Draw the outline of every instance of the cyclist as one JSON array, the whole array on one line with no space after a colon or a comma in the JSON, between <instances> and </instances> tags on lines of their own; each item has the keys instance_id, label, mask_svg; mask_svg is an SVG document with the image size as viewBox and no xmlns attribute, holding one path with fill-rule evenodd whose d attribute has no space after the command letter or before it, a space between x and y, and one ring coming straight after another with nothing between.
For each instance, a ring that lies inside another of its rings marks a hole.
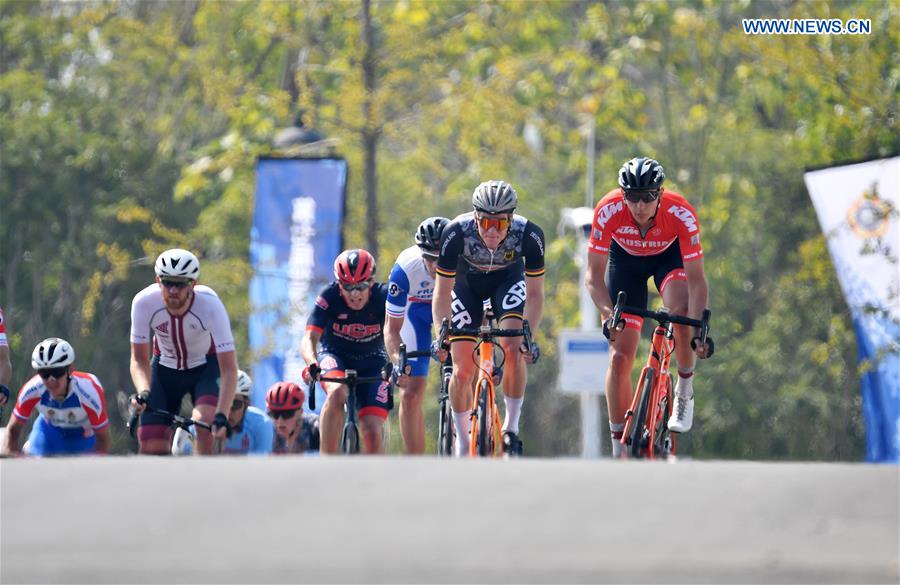
<instances>
[{"instance_id":1,"label":"cyclist","mask_svg":"<svg viewBox=\"0 0 900 585\"><path fill-rule=\"evenodd\" d=\"M137 391L136 406L142 412L146 404L172 412L178 412L184 395L190 392L194 407L192 417L212 424L217 437L224 440L230 430L227 416L235 394L238 369L232 332L227 311L213 289L197 284L200 268L199 261L193 253L180 249L171 249L160 254L155 263L156 282L139 292L134 298L131 311L131 377ZM170 452L171 432L166 419L150 412L143 412L139 431L140 453L166 454ZM213 449L213 436L205 429L197 429L197 452L210 455ZM151 331L153 344L153 358L151 363Z\"/></svg>"},{"instance_id":2,"label":"cyclist","mask_svg":"<svg viewBox=\"0 0 900 585\"><path fill-rule=\"evenodd\" d=\"M316 300L301 346L301 353L307 365L303 372L303 380L309 385L314 371L341 377L347 369L355 369L361 377L381 376L386 359L383 337L387 285L374 282L375 258L365 249L350 249L342 252L336 259L334 265L335 281L323 289ZM356 390L364 452L368 454L384 453L383 426L393 403L390 383L383 382L357 385ZM323 385L327 395L320 417L323 453L334 453L338 451L348 391L346 385L326 381Z\"/></svg>"},{"instance_id":3,"label":"cyclist","mask_svg":"<svg viewBox=\"0 0 900 585\"><path fill-rule=\"evenodd\" d=\"M0 307L0 409L8 402L10 395L10 390L8 386L11 379L11 364L9 348L6 333L4 315Z\"/></svg>"},{"instance_id":4,"label":"cyclist","mask_svg":"<svg viewBox=\"0 0 900 585\"><path fill-rule=\"evenodd\" d=\"M102 386L94 374L74 370L75 351L67 341L59 338L49 338L40 342L33 350L31 364L37 373L22 388L6 430L5 452L11 455L19 454L19 435L35 408L39 412L24 449L25 454L36 456L69 455L92 453L108 453L110 445L109 423Z\"/></svg>"},{"instance_id":5,"label":"cyclist","mask_svg":"<svg viewBox=\"0 0 900 585\"><path fill-rule=\"evenodd\" d=\"M517 193L510 184L499 180L482 182L472 194L473 211L458 216L444 229L436 271L437 277L432 309L435 328L446 318L450 318L454 328L477 327L482 323L485 300L490 300L498 323L502 328L521 329L523 316L528 320L533 330L537 330L542 316L544 297L544 234L540 227L514 212L518 204ZM502 384L505 406L503 452L513 456L522 454L523 445L519 435L519 421L527 379L524 362L535 363L541 354L537 343L525 348L521 338L500 338L506 357ZM457 433L456 456L467 454L473 395L471 389L476 373L476 365L472 358L474 343L472 338L457 337L450 340L453 372L449 388L452 414ZM432 347L439 360L447 354L435 341Z\"/></svg>"},{"instance_id":6,"label":"cyclist","mask_svg":"<svg viewBox=\"0 0 900 585\"><path fill-rule=\"evenodd\" d=\"M647 280L652 276L665 305L672 314L699 319L708 302L708 287L704 272L699 222L695 210L682 195L663 188L664 169L655 159L636 157L626 162L619 171L619 188L609 192L596 206L588 248L589 254L585 284L602 315L604 334L609 337L608 323L618 291L627 291L627 305L646 308L648 299ZM632 397L631 373L640 337L642 318L625 314L625 326L610 345L610 364L606 380L607 398L614 456L619 456L626 412ZM667 426L674 432L686 432L691 428L694 404L692 387L695 357L708 358L712 353L712 340L705 346L692 351L692 328L676 325L674 329L678 373L673 410Z\"/></svg>"},{"instance_id":7,"label":"cyclist","mask_svg":"<svg viewBox=\"0 0 900 585\"><path fill-rule=\"evenodd\" d=\"M236 395L232 403L228 419L232 432L224 444L222 452L232 454L268 454L272 452L274 436L274 428L272 420L260 409L251 405L251 398L252 380L246 372L239 370L238 374Z\"/></svg>"},{"instance_id":8,"label":"cyclist","mask_svg":"<svg viewBox=\"0 0 900 585\"><path fill-rule=\"evenodd\" d=\"M320 444L319 427L319 418L315 413L303 413L303 406L305 399L305 394L301 387L291 382L281 381L273 384L268 390L266 396L266 405L269 416L274 420L275 432L272 452L276 454L297 454L317 452Z\"/></svg>"},{"instance_id":9,"label":"cyclist","mask_svg":"<svg viewBox=\"0 0 900 585\"><path fill-rule=\"evenodd\" d=\"M409 365L409 375L398 370L400 344L405 343L408 351L428 350L430 346L432 317L431 302L441 235L450 219L441 217L430 217L419 224L415 234L415 245L408 248L400 254L390 273L386 309L387 315L384 336L386 349L395 367L395 379L401 394L399 413L400 427L406 454L423 454L425 446L425 425L423 411L423 402L430 360L426 357L412 360Z\"/></svg>"}]
</instances>

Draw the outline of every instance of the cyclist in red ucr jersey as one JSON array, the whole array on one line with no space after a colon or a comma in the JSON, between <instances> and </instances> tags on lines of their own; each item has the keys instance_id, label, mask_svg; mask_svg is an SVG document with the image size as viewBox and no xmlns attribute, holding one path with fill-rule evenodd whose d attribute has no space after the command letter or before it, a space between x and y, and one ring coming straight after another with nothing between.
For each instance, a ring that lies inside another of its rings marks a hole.
<instances>
[{"instance_id":1,"label":"cyclist in red ucr jersey","mask_svg":"<svg viewBox=\"0 0 900 585\"><path fill-rule=\"evenodd\" d=\"M301 344L301 353L307 365L302 374L304 382L311 383L311 368L329 376L342 377L348 368L357 371L360 377L380 377L387 358L384 342L383 329L388 286L374 281L375 258L365 249L350 249L342 252L335 260L334 269L335 281L324 288L317 298ZM355 389L365 454L379 454L384 452L383 435L384 422L393 406L392 388L388 382L358 384ZM321 452L331 454L338 451L348 393L347 385L325 381L322 385L327 395L320 417Z\"/></svg>"},{"instance_id":2,"label":"cyclist in red ucr jersey","mask_svg":"<svg viewBox=\"0 0 900 585\"><path fill-rule=\"evenodd\" d=\"M137 391L136 406L142 412L147 403L157 409L179 412L184 395L190 393L194 406L192 417L213 424L213 432L223 443L230 432L228 417L236 390L238 370L233 336L227 311L216 293L209 286L197 285L200 269L199 261L193 253L180 249L172 249L160 254L155 263L156 282L138 293L133 300L131 315L131 377ZM154 413L144 412L141 417L139 436L141 453L166 454L170 452L171 432L166 419ZM201 454L212 454L214 437L205 429L197 429L197 451ZM151 364L151 336L153 344L153 356Z\"/></svg>"},{"instance_id":3,"label":"cyclist in red ucr jersey","mask_svg":"<svg viewBox=\"0 0 900 585\"><path fill-rule=\"evenodd\" d=\"M683 196L662 187L665 177L663 168L655 159L637 157L626 162L619 172L619 188L609 192L596 206L588 249L588 263L585 284L602 315L604 332L609 337L608 322L619 290L627 292L627 306L646 307L648 299L647 280L652 277L665 305L672 314L699 319L708 302L708 286L704 272L699 222L695 210ZM610 366L607 373L606 390L614 456L619 456L626 411L631 401L632 385L630 376L639 341L642 318L625 314L625 329L617 334L610 346ZM690 327L675 325L674 330L678 371L673 412L668 422L669 430L686 433L692 425L694 403L692 387L695 357L708 358L712 352L711 340L703 347L692 349L694 333Z\"/></svg>"},{"instance_id":4,"label":"cyclist in red ucr jersey","mask_svg":"<svg viewBox=\"0 0 900 585\"><path fill-rule=\"evenodd\" d=\"M0 307L0 409L6 404L10 397L10 391L8 386L11 379L11 364L10 355L6 333L4 315Z\"/></svg>"},{"instance_id":5,"label":"cyclist in red ucr jersey","mask_svg":"<svg viewBox=\"0 0 900 585\"><path fill-rule=\"evenodd\" d=\"M74 371L75 351L67 341L59 338L48 338L39 343L33 351L31 363L37 374L23 385L7 428L6 441L3 451L12 455L19 454L19 439L21 432L32 413L37 410L39 414L34 424L24 449L26 455L39 456L72 455L109 452L110 443L109 423L103 390L97 377L87 372Z\"/></svg>"}]
</instances>

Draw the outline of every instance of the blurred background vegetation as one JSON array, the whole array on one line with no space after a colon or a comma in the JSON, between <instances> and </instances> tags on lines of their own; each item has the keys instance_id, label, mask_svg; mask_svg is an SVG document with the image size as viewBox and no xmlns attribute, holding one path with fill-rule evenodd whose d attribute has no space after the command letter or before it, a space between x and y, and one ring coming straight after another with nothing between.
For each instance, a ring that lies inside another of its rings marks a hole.
<instances>
[{"instance_id":1,"label":"blurred background vegetation","mask_svg":"<svg viewBox=\"0 0 900 585\"><path fill-rule=\"evenodd\" d=\"M680 446L695 458L860 460L864 443L855 343L849 315L802 179L804 168L899 153L900 8L892 1L615 1L493 2L453 1L162 2L127 0L81 2L1 1L0 11L0 302L8 321L16 387L30 375L29 356L34 344L48 336L63 336L75 344L80 368L97 373L107 390L120 453L127 449L115 403L118 392L132 392L128 370L130 301L153 278L151 262L161 250L177 245L195 250L202 259L202 281L218 290L230 312L243 368L253 364L247 343L249 252L255 157L273 153L273 137L303 109L306 123L337 143L334 152L350 161L346 245L372 248L384 275L423 217L465 212L473 187L486 178L504 178L518 187L522 212L548 232L547 306L540 334L546 358L532 368L522 431L531 455L580 454L579 401L556 390L555 331L578 325L578 270L573 260L575 235L557 232L560 209L584 204L587 127L596 125L595 201L614 186L621 162L640 153L655 157L666 167L669 187L687 196L701 216L717 356L699 367L696 425ZM746 36L740 19L747 18L871 18L871 36ZM393 448L398 451L399 431L394 423Z\"/></svg>"}]
</instances>

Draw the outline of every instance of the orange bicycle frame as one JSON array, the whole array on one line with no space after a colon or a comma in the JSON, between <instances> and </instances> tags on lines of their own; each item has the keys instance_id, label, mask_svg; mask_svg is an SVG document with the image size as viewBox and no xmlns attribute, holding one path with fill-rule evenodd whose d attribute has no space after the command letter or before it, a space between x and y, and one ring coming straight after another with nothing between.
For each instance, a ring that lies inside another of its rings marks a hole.
<instances>
[{"instance_id":1,"label":"orange bicycle frame","mask_svg":"<svg viewBox=\"0 0 900 585\"><path fill-rule=\"evenodd\" d=\"M485 401L489 418L487 422L490 434L493 439L490 456L498 456L502 445L500 416L495 399L495 387L493 379L494 370L493 353L493 343L489 341L479 341L479 373L473 388L473 396L472 423L470 427L470 434L469 455L474 457L479 455L477 446L480 423L478 419L478 404L481 393L486 393Z\"/></svg>"}]
</instances>

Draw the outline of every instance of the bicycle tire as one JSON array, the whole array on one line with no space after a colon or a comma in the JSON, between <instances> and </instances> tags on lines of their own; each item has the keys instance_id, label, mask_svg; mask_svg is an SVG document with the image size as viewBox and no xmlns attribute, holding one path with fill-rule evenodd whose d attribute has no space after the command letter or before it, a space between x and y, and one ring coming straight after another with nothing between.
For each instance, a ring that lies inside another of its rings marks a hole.
<instances>
[{"instance_id":1,"label":"bicycle tire","mask_svg":"<svg viewBox=\"0 0 900 585\"><path fill-rule=\"evenodd\" d=\"M439 412L438 450L439 456L450 456L452 449L452 425L450 413L449 399L443 400Z\"/></svg>"},{"instance_id":2,"label":"bicycle tire","mask_svg":"<svg viewBox=\"0 0 900 585\"><path fill-rule=\"evenodd\" d=\"M671 413L671 375L667 379L667 385L665 394L660 400L657 420L653 422L655 428L653 433L654 439L652 447L654 456L666 456L671 452L670 433L668 429L668 419Z\"/></svg>"},{"instance_id":3,"label":"bicycle tire","mask_svg":"<svg viewBox=\"0 0 900 585\"><path fill-rule=\"evenodd\" d=\"M630 439L631 443L629 448L630 456L637 458L642 457L642 449L644 438L646 424L645 423L649 406L649 402L655 375L652 369L649 369L643 383L635 417L630 430Z\"/></svg>"},{"instance_id":4,"label":"bicycle tire","mask_svg":"<svg viewBox=\"0 0 900 585\"><path fill-rule=\"evenodd\" d=\"M350 455L359 453L359 432L357 426L350 424L345 425L342 433L341 448L342 453Z\"/></svg>"},{"instance_id":5,"label":"bicycle tire","mask_svg":"<svg viewBox=\"0 0 900 585\"><path fill-rule=\"evenodd\" d=\"M492 450L488 443L488 430L490 414L488 410L487 399L488 396L487 381L482 379L478 400L476 425L477 423L477 452L479 456L485 457L491 454Z\"/></svg>"}]
</instances>

